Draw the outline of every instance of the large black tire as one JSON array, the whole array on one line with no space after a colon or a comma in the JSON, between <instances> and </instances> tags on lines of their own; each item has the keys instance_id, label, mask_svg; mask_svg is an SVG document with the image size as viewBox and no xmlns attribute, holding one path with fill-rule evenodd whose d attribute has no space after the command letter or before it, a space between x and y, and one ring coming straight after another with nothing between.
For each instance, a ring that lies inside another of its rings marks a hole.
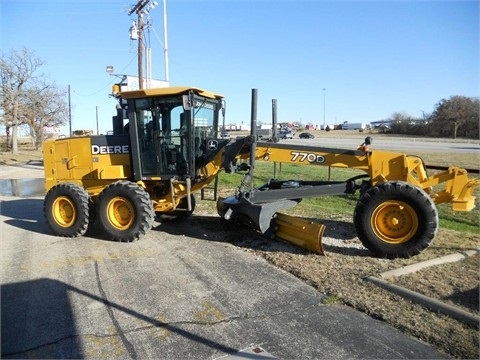
<instances>
[{"instance_id":1,"label":"large black tire","mask_svg":"<svg viewBox=\"0 0 480 360\"><path fill-rule=\"evenodd\" d=\"M92 197L90 197L89 200L89 223L88 228L86 234L88 236L96 237L98 235L99 227L97 216L97 208L96 203Z\"/></svg>"},{"instance_id":2,"label":"large black tire","mask_svg":"<svg viewBox=\"0 0 480 360\"><path fill-rule=\"evenodd\" d=\"M55 235L69 237L75 237L84 235L87 230L89 223L89 196L85 189L78 185L71 183L62 183L52 187L47 193L44 200L44 212L48 225Z\"/></svg>"},{"instance_id":3,"label":"large black tire","mask_svg":"<svg viewBox=\"0 0 480 360\"><path fill-rule=\"evenodd\" d=\"M185 220L191 216L196 206L196 201L195 197L192 193L190 196L191 200L192 210L185 210L189 208L188 207L187 197L182 198L179 203L176 209L183 209L181 210L175 210L167 212L156 212L156 219L161 222L167 222L176 223L181 222Z\"/></svg>"},{"instance_id":4,"label":"large black tire","mask_svg":"<svg viewBox=\"0 0 480 360\"><path fill-rule=\"evenodd\" d=\"M97 215L99 223L107 238L115 241L126 242L131 242L137 240L151 229L154 219L154 212L152 203L149 194L137 184L127 181L117 181L104 189L99 195L97 207Z\"/></svg>"},{"instance_id":5,"label":"large black tire","mask_svg":"<svg viewBox=\"0 0 480 360\"><path fill-rule=\"evenodd\" d=\"M406 182L395 181L380 184L369 189L362 195L357 204L354 213L354 223L357 234L363 245L377 256L388 258L408 258L418 254L430 245L437 233L439 221L436 206L428 194L424 191Z\"/></svg>"}]
</instances>

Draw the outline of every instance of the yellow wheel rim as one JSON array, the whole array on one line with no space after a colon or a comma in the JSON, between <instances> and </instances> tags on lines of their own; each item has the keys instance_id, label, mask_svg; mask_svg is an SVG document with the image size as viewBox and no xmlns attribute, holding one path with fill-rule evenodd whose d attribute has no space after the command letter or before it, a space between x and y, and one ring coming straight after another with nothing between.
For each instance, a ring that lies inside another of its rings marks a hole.
<instances>
[{"instance_id":1,"label":"yellow wheel rim","mask_svg":"<svg viewBox=\"0 0 480 360\"><path fill-rule=\"evenodd\" d=\"M77 216L75 205L72 200L65 196L61 196L56 198L52 206L53 214L54 219L58 225L65 228L69 228L75 223Z\"/></svg>"},{"instance_id":2,"label":"yellow wheel rim","mask_svg":"<svg viewBox=\"0 0 480 360\"><path fill-rule=\"evenodd\" d=\"M415 234L418 228L419 222L417 214L411 206L401 201L386 201L378 206L374 211L371 220L372 229L378 238L385 242L393 244L400 244L409 241Z\"/></svg>"},{"instance_id":3,"label":"yellow wheel rim","mask_svg":"<svg viewBox=\"0 0 480 360\"><path fill-rule=\"evenodd\" d=\"M113 197L108 204L107 208L107 212L110 223L116 228L120 230L125 230L130 228L134 221L135 215L135 211L133 206L131 202L124 198L118 197Z\"/></svg>"}]
</instances>

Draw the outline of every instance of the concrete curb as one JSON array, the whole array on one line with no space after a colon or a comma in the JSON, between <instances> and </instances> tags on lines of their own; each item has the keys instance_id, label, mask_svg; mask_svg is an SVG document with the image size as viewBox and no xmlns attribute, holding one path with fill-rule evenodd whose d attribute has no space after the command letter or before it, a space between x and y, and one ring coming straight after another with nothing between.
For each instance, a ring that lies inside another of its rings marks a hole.
<instances>
[{"instance_id":1,"label":"concrete curb","mask_svg":"<svg viewBox=\"0 0 480 360\"><path fill-rule=\"evenodd\" d=\"M464 259L468 256L472 256L480 251L480 249L463 252L465 253L457 253L411 265L385 272L380 274L381 278L372 276L365 278L376 285L403 297L415 303L417 303L430 309L436 311L472 326L479 328L480 321L480 317L474 315L460 308L442 302L419 293L396 285L384 280L390 278L411 273L430 266L458 261Z\"/></svg>"},{"instance_id":2,"label":"concrete curb","mask_svg":"<svg viewBox=\"0 0 480 360\"><path fill-rule=\"evenodd\" d=\"M466 257L474 255L480 252L480 248L475 250L468 250L462 253L456 253L428 260L414 264L391 270L383 272L380 275L382 279L387 279L398 276L409 274L428 267L441 264L459 261L465 259Z\"/></svg>"}]
</instances>

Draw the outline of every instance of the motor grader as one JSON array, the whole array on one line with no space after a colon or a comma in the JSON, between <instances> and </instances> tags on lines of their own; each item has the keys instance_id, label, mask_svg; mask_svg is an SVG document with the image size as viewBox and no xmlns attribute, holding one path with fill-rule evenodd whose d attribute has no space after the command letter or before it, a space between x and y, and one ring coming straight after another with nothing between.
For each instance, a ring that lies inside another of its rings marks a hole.
<instances>
[{"instance_id":1,"label":"motor grader","mask_svg":"<svg viewBox=\"0 0 480 360\"><path fill-rule=\"evenodd\" d=\"M235 195L217 200L217 209L221 218L250 226L263 234L286 240L317 253L323 253L321 239L324 229L323 224L283 214L278 211L294 206L306 197L319 197L323 195L361 193L354 211L353 220L359 239L374 255L388 258L413 256L419 253L433 241L439 225L436 204L449 202L454 210L469 211L475 207L473 191L480 181L468 177L467 171L454 167L429 177L420 157L369 149L370 137L357 149L333 149L277 142L274 128L273 141L260 141L255 133L256 125L257 91L252 89L251 120L251 134L227 140L219 134L220 118L225 116L225 102L221 95L193 87L172 87L121 92L115 85L114 96L118 99L117 114L112 118L113 134L48 140L44 144L45 188L44 213L50 228L58 236L75 237L84 235L89 227L99 227L104 235L111 240L126 242L137 240L151 229L155 218L176 221L185 220L195 209L195 194L210 184L222 170L228 173L242 172L244 177ZM362 174L343 181L329 181L314 179L306 181L273 179L259 187L252 186L256 161L350 168L362 170ZM444 190L434 190L442 183L446 184Z\"/></svg>"}]
</instances>

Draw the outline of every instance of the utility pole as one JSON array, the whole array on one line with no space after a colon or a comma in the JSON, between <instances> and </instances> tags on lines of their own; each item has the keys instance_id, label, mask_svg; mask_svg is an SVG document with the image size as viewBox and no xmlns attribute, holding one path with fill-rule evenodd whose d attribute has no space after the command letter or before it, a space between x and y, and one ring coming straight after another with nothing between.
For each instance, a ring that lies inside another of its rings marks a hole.
<instances>
[{"instance_id":1,"label":"utility pole","mask_svg":"<svg viewBox=\"0 0 480 360\"><path fill-rule=\"evenodd\" d=\"M71 105L71 88L69 84L68 86L68 109L69 127L69 137L73 136L72 135L72 122Z\"/></svg>"},{"instance_id":2,"label":"utility pole","mask_svg":"<svg viewBox=\"0 0 480 360\"><path fill-rule=\"evenodd\" d=\"M138 42L138 73L139 89L143 89L143 46L144 48L143 39L144 25L143 16L146 11L145 7L149 4L150 0L138 0L137 4L129 10L129 15L136 13L137 15Z\"/></svg>"},{"instance_id":3,"label":"utility pole","mask_svg":"<svg viewBox=\"0 0 480 360\"><path fill-rule=\"evenodd\" d=\"M140 11L138 14L138 32L139 30L138 39L138 73L139 89L143 89L143 29L144 25L143 20L143 15Z\"/></svg>"},{"instance_id":4,"label":"utility pole","mask_svg":"<svg viewBox=\"0 0 480 360\"><path fill-rule=\"evenodd\" d=\"M137 4L132 7L129 12L129 16L136 12L138 18L136 22L135 20L130 28L130 40L138 40L138 75L139 89L150 88L152 80L152 59L150 44L150 34L151 20L149 14L159 3L155 0L138 0ZM164 46L165 68L165 81L169 83L168 56L167 29L166 0L163 0L164 32ZM144 57L145 57L146 67L146 80L144 85L143 66ZM145 27L148 31L147 38L144 42L145 36Z\"/></svg>"}]
</instances>

